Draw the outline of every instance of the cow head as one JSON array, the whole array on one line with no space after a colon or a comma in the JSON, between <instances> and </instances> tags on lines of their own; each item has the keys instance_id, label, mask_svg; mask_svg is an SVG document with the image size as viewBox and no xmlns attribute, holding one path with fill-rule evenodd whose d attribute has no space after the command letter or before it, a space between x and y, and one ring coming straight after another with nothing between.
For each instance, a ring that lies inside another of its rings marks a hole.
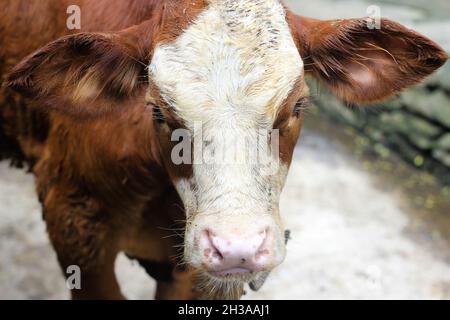
<instances>
[{"instance_id":1,"label":"cow head","mask_svg":"<svg viewBox=\"0 0 450 320\"><path fill-rule=\"evenodd\" d=\"M146 104L153 115L161 160L184 204L186 215L185 242L185 260L204 274L215 286L251 280L281 263L285 256L284 231L279 212L279 200L302 123L309 94L304 75L310 74L331 89L337 96L350 103L369 103L389 97L429 75L447 60L447 56L439 46L421 35L387 19L382 19L379 29L369 29L366 19L323 21L306 18L292 14L277 0L204 0L200 1L166 1L149 21L121 32L109 33L81 33L57 40L27 58L16 67L10 78L10 86L33 95L43 105L69 115L93 117L119 109L131 99ZM181 151L173 140L175 132L186 133L187 147ZM257 151L266 146L264 160L254 154L255 146Z\"/></svg>"}]
</instances>

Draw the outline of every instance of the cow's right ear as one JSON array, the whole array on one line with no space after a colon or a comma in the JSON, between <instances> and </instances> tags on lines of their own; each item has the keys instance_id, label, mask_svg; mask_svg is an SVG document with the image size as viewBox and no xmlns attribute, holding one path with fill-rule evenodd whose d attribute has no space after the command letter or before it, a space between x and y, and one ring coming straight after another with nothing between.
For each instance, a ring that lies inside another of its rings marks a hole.
<instances>
[{"instance_id":1,"label":"cow's right ear","mask_svg":"<svg viewBox=\"0 0 450 320\"><path fill-rule=\"evenodd\" d=\"M14 68L10 74L7 81L8 86L38 102L38 106L81 117L94 117L118 108L126 101L142 93L147 81L146 67L151 44L151 32L148 25L140 25L116 33L81 33L61 38L49 44L27 57Z\"/></svg>"}]
</instances>

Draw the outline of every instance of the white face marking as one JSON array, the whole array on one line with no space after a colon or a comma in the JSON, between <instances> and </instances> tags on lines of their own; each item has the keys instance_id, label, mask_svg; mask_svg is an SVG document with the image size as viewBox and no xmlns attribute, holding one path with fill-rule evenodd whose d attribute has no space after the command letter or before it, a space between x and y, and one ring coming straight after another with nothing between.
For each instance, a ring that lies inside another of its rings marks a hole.
<instances>
[{"instance_id":1,"label":"white face marking","mask_svg":"<svg viewBox=\"0 0 450 320\"><path fill-rule=\"evenodd\" d=\"M202 123L204 137L214 146L230 136L245 140L251 145L256 139L258 129L270 129L280 107L302 74L303 63L293 40L286 18L284 9L278 0L210 0L209 6L174 42L156 47L150 66L150 77L159 89L162 97L177 113L189 129L193 130L195 123ZM209 216L209 223L215 223L210 219L220 219L224 214L252 216L255 222L255 216L268 215L278 215L278 201L287 171L283 165L275 175L265 175L258 166L246 163L237 165L223 164L193 165L194 176L191 181L180 181L177 187L186 207L187 215ZM225 230L227 224L222 221L219 225ZM258 228L258 223L253 223L254 228Z\"/></svg>"},{"instance_id":2,"label":"white face marking","mask_svg":"<svg viewBox=\"0 0 450 320\"><path fill-rule=\"evenodd\" d=\"M255 122L261 114L268 121L272 121L277 109L290 92L295 82L302 74L303 64L290 32L283 7L278 0L210 0L210 5L184 33L173 42L156 48L150 67L150 76L160 90L163 98L175 108L180 116L190 126L196 121L219 121L226 122L232 117Z\"/></svg>"}]
</instances>

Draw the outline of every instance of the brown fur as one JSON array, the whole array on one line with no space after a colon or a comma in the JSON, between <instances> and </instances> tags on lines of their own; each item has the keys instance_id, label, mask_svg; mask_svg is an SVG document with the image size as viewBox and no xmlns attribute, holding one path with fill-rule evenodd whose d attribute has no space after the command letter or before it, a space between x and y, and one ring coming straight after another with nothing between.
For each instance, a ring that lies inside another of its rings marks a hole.
<instances>
[{"instance_id":1,"label":"brown fur","mask_svg":"<svg viewBox=\"0 0 450 320\"><path fill-rule=\"evenodd\" d=\"M0 51L1 64L3 81L15 64L15 72L8 79L9 86L21 92L21 96L12 93L11 89L2 86L0 117L1 133L8 137L20 157L32 165L50 237L63 270L74 263L81 267L83 289L71 291L73 298L82 299L96 298L111 299L122 298L113 270L113 263L117 252L124 251L140 259L167 262L174 266L180 263L178 246L183 244L182 236L173 238L173 230L184 217L182 206L161 163L160 146L154 135L152 112L145 104L145 88L148 82L143 71L151 53L155 20L141 21L150 16L160 20L163 2L151 0L127 2L127 10L123 8L124 1L116 1L116 7L109 1L78 1L83 11L90 14L82 17L82 32L71 36L65 25L67 3L63 1L11 1L1 1L1 29L3 42ZM172 281L158 283L157 298L193 298L192 285L188 280L190 271L184 276L174 269L177 275ZM84 97L82 83L89 89L93 80L103 87L93 97ZM30 41L17 41L20 37L29 39L24 35L31 24L36 32ZM93 79L86 78L85 68L93 69ZM11 157L13 151L6 151L2 144L3 157ZM120 32L98 33L106 30L117 30L136 25ZM38 51L18 63L21 59L40 47ZM49 23L57 23L54 28L45 28ZM45 44L62 36L65 38ZM65 95L77 91L78 95ZM85 31L97 31L93 35Z\"/></svg>"},{"instance_id":2,"label":"brown fur","mask_svg":"<svg viewBox=\"0 0 450 320\"><path fill-rule=\"evenodd\" d=\"M0 4L0 70L2 79L10 87L2 86L0 94L0 156L27 161L32 167L50 238L63 270L74 264L81 266L83 289L71 291L74 299L123 299L114 272L114 259L121 250L137 259L158 279L157 265L171 266L170 277L159 277L157 298L214 298L239 297L243 294L242 283L216 288L182 263L183 232L185 225L184 207L171 182L180 177L190 176L192 167L171 164L169 153L172 145L167 137L171 129L184 125L166 106L158 94L158 88L151 87L152 99L146 94L149 85L145 69L157 44L170 41L179 36L205 7L207 1L175 0L77 0L2 0ZM380 99L418 81L442 64L446 57L437 45L397 24L384 20L385 31L379 34L365 32L359 20L324 22L299 17L287 12L293 35L305 61L307 70L329 85L338 95L350 101L370 101ZM288 165L292 158L292 152L299 135L304 113L294 110L295 101L309 95L303 77L297 83L279 111L274 127L281 129L281 160ZM367 90L348 76L356 66L354 61L366 64L377 79L384 81ZM66 9L69 4L79 4L83 11L81 33L65 29ZM388 40L385 48L380 49L382 36ZM165 117L165 124L159 124L155 117ZM387 72L380 73L379 58ZM399 64L392 63L392 54ZM369 59L360 60L361 54ZM192 290L196 285L201 292ZM23 94L13 93L12 88Z\"/></svg>"},{"instance_id":3,"label":"brown fur","mask_svg":"<svg viewBox=\"0 0 450 320\"><path fill-rule=\"evenodd\" d=\"M311 74L322 81L339 97L349 102L356 103L369 103L379 101L387 98L410 86L418 83L444 64L448 58L447 54L440 46L423 36L393 21L386 19L381 19L381 28L372 30L368 28L366 19L355 19L322 21L299 16L289 13L288 17L298 36L299 48L305 63L305 71ZM358 81L352 76L358 73L364 73L372 79L369 83Z\"/></svg>"}]
</instances>

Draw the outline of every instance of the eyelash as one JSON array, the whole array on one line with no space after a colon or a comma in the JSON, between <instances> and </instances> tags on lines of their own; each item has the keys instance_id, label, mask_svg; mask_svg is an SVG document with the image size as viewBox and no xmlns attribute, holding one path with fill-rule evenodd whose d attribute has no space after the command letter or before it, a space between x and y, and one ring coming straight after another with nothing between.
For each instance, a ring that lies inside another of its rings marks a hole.
<instances>
[{"instance_id":1,"label":"eyelash","mask_svg":"<svg viewBox=\"0 0 450 320\"><path fill-rule=\"evenodd\" d=\"M302 111L307 109L312 105L311 98L309 97L304 97L297 101L297 102L294 107L293 114L294 117L299 118L300 116ZM156 122L160 124L166 123L165 122L165 120L164 116L161 111L160 107L156 105L152 105L153 111L153 117Z\"/></svg>"},{"instance_id":2,"label":"eyelash","mask_svg":"<svg viewBox=\"0 0 450 320\"><path fill-rule=\"evenodd\" d=\"M152 106L153 114L153 118L158 124L162 124L165 123L165 119L159 106L155 105Z\"/></svg>"},{"instance_id":3,"label":"eyelash","mask_svg":"<svg viewBox=\"0 0 450 320\"><path fill-rule=\"evenodd\" d=\"M309 97L304 97L297 101L297 102L294 107L293 114L294 117L299 118L301 114L302 111L307 109L312 106L311 98Z\"/></svg>"}]
</instances>

